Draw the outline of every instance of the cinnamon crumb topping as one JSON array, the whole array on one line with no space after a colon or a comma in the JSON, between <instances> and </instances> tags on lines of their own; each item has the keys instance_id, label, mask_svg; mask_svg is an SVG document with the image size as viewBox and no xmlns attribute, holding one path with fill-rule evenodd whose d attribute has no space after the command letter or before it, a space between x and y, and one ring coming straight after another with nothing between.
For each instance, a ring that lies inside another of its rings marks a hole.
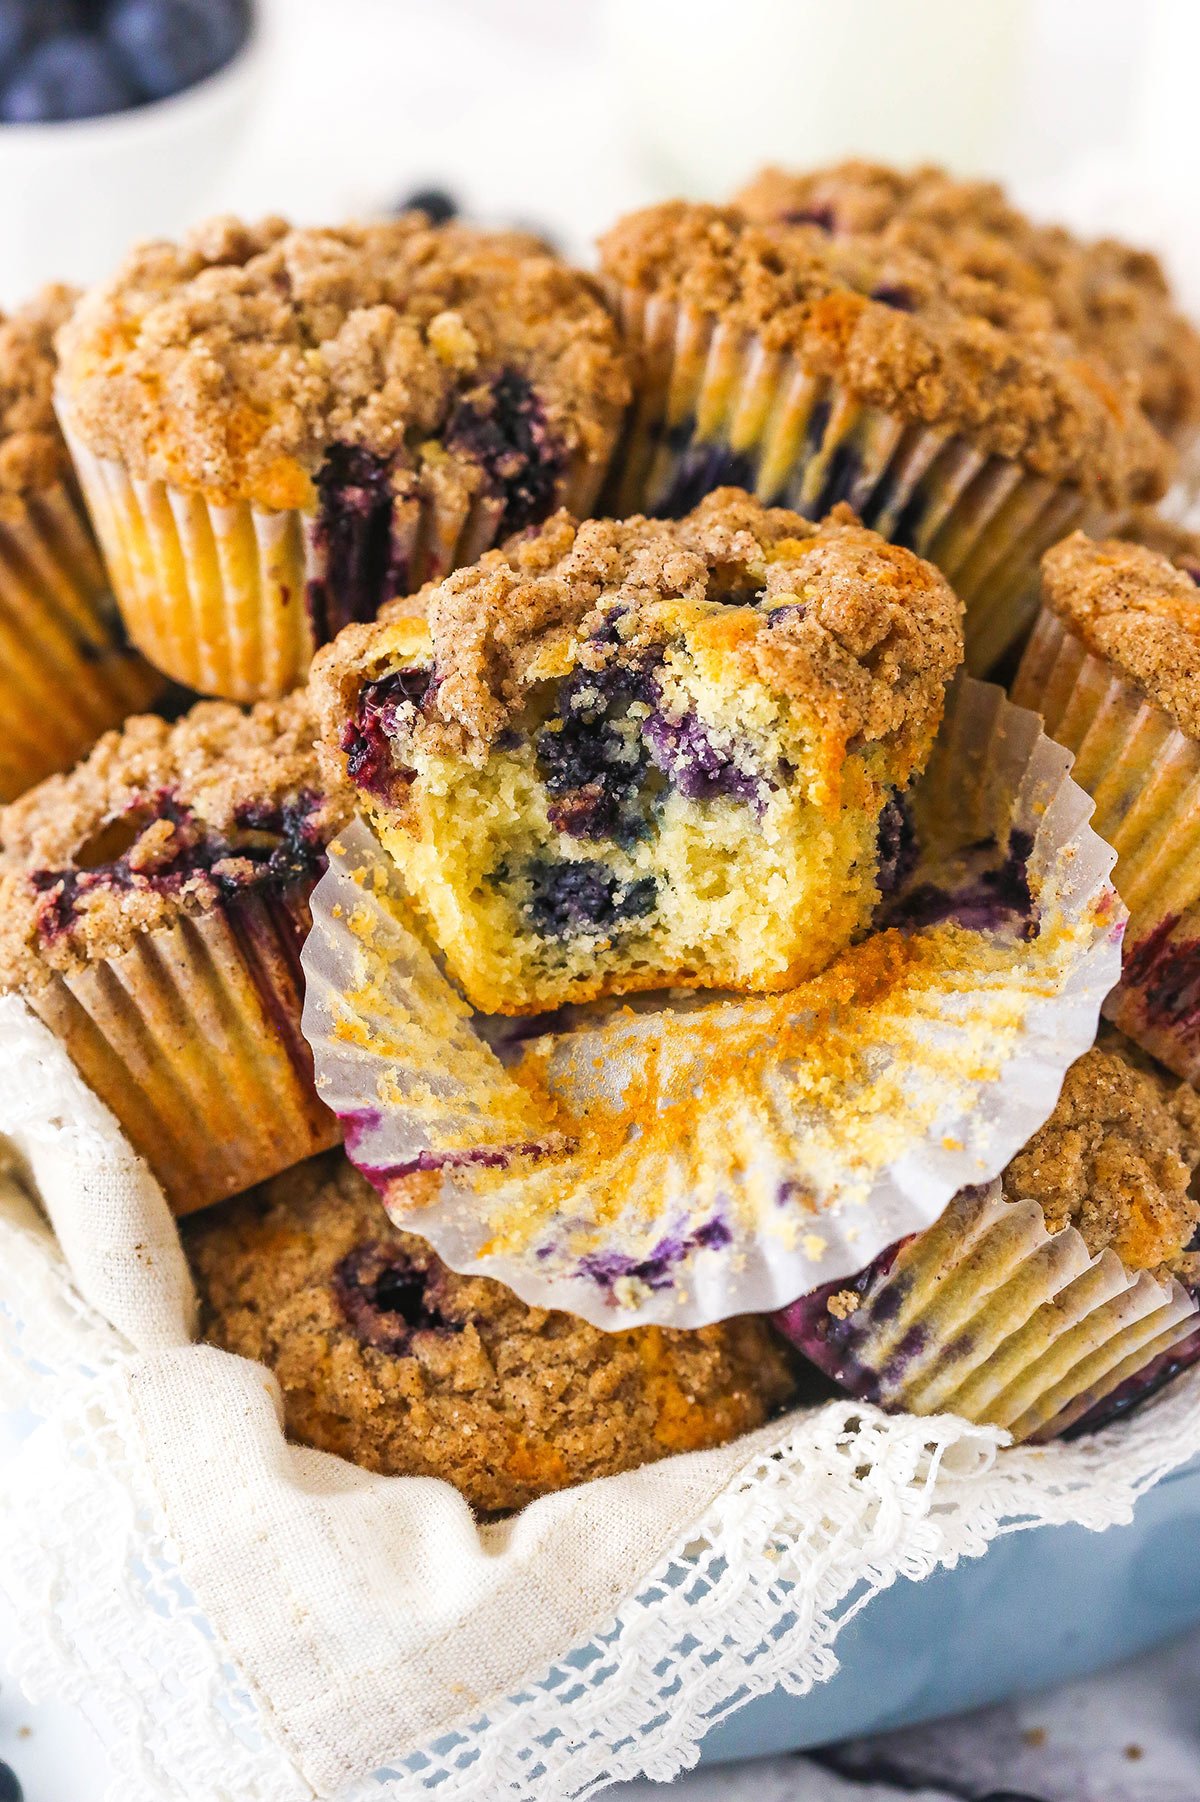
<instances>
[{"instance_id":1,"label":"cinnamon crumb topping","mask_svg":"<svg viewBox=\"0 0 1200 1802\"><path fill-rule=\"evenodd\" d=\"M1050 550L1042 561L1042 600L1086 646L1165 711L1189 738L1200 740L1200 594L1193 576L1163 555L1144 546L1116 539L1093 541L1079 531Z\"/></svg>"},{"instance_id":2,"label":"cinnamon crumb topping","mask_svg":"<svg viewBox=\"0 0 1200 1802\"><path fill-rule=\"evenodd\" d=\"M137 934L170 924L182 914L206 911L239 888L266 879L288 880L317 871L327 842L348 812L346 797L332 793L317 767L312 716L304 690L280 702L261 703L248 711L224 702L201 702L173 726L156 716L135 716L102 737L87 758L70 773L51 777L0 812L0 987L36 989L55 971L68 971L127 949Z\"/></svg>"},{"instance_id":3,"label":"cinnamon crumb topping","mask_svg":"<svg viewBox=\"0 0 1200 1802\"><path fill-rule=\"evenodd\" d=\"M249 228L230 218L211 220L176 244L156 240L136 248L109 283L88 293L61 338L62 385L73 425L95 453L121 461L135 474L202 491L214 501L250 498L267 507L312 506L312 481L331 442L361 446L436 480L455 466L456 451L439 440L457 404L469 404L491 380L512 371L533 385L550 428L568 456L606 456L627 397L626 373L613 324L587 278L558 261L524 234L484 232L456 224L431 226L421 213L383 222L326 229L292 229L274 217Z\"/></svg>"},{"instance_id":4,"label":"cinnamon crumb topping","mask_svg":"<svg viewBox=\"0 0 1200 1802\"><path fill-rule=\"evenodd\" d=\"M962 659L961 605L934 566L861 526L844 505L818 526L783 508L767 509L738 489L722 489L679 521L648 519L574 521L566 512L417 596L428 625L428 658L437 674L413 727L421 747L479 759L524 705L525 695L578 634L586 640L577 654L596 663L661 643L679 625L680 611L719 604L727 610L725 650L749 677L809 707L833 737L896 741L924 734L941 710L944 686ZM376 625L349 628L314 664L312 690L327 745L336 747L362 681L374 679L394 626L414 603L385 609Z\"/></svg>"},{"instance_id":5,"label":"cinnamon crumb topping","mask_svg":"<svg viewBox=\"0 0 1200 1802\"><path fill-rule=\"evenodd\" d=\"M55 373L54 334L68 317L77 299L76 291L64 285L50 285L15 313L0 316L0 494L19 495L47 487L60 479L70 467L67 451L54 415L52 400Z\"/></svg>"},{"instance_id":6,"label":"cinnamon crumb topping","mask_svg":"<svg viewBox=\"0 0 1200 1802\"><path fill-rule=\"evenodd\" d=\"M1081 1233L1093 1255L1110 1246L1129 1269L1178 1269L1200 1220L1200 1203L1189 1195L1189 1182L1200 1159L1200 1098L1188 1084L1169 1077L1112 1029L1106 1029L1100 1041L1068 1070L1054 1114L1003 1172L1006 1199L1032 1198L1041 1205L1051 1233L1071 1224Z\"/></svg>"},{"instance_id":7,"label":"cinnamon crumb topping","mask_svg":"<svg viewBox=\"0 0 1200 1802\"><path fill-rule=\"evenodd\" d=\"M1165 436L1182 440L1200 428L1200 332L1172 302L1169 285L1156 257L1115 239L1085 240L1061 227L1036 224L1013 206L998 183L957 179L935 165L902 171L856 159L803 174L767 167L734 197L733 204L757 222L805 219L832 231L878 235L955 270L1044 302L1054 323L1112 370L1132 373L1145 414Z\"/></svg>"},{"instance_id":8,"label":"cinnamon crumb topping","mask_svg":"<svg viewBox=\"0 0 1200 1802\"><path fill-rule=\"evenodd\" d=\"M612 287L679 304L759 337L768 350L795 353L813 370L841 381L863 400L888 412L961 431L985 448L1058 482L1073 484L1117 507L1162 493L1171 459L1167 445L1147 422L1127 384L1089 362L1052 323L1044 299L936 263L878 237L829 235L817 225L755 224L735 209L670 202L622 219L601 242L602 269Z\"/></svg>"}]
</instances>

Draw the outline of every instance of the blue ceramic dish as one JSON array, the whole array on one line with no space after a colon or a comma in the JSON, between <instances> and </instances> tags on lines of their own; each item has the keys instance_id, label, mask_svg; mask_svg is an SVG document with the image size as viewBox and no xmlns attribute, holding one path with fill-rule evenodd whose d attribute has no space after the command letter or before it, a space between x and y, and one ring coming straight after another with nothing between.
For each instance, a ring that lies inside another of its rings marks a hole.
<instances>
[{"instance_id":1,"label":"blue ceramic dish","mask_svg":"<svg viewBox=\"0 0 1200 1802\"><path fill-rule=\"evenodd\" d=\"M1075 1527L1044 1527L1000 1537L984 1554L916 1583L901 1579L850 1622L837 1640L840 1670L828 1683L799 1698L777 1691L750 1703L713 1730L704 1742L700 1761L709 1764L809 1747L908 1725L1039 1690L1116 1662L1200 1624L1200 1462L1172 1473L1142 1499L1130 1524L1098 1533Z\"/></svg>"}]
</instances>

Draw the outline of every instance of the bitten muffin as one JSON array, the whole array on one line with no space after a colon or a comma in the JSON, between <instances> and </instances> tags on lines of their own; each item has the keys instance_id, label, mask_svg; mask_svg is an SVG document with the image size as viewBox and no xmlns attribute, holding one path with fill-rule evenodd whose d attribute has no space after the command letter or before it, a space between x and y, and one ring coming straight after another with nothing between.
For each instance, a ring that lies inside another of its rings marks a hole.
<instances>
[{"instance_id":1,"label":"bitten muffin","mask_svg":"<svg viewBox=\"0 0 1200 1802\"><path fill-rule=\"evenodd\" d=\"M891 1249L855 1278L801 1299L776 1318L789 1339L852 1392L911 1412L951 1411L1010 1429L1015 1439L1044 1439L1112 1417L1200 1355L1196 1301L1200 1254L1195 1247L1200 1205L1190 1188L1200 1157L1200 1099L1189 1085L1174 1080L1110 1028L1095 1046L1069 1068L1053 1115L1003 1171L1000 1197L965 1190L935 1226Z\"/></svg>"},{"instance_id":2,"label":"bitten muffin","mask_svg":"<svg viewBox=\"0 0 1200 1802\"><path fill-rule=\"evenodd\" d=\"M868 234L916 251L942 266L1045 301L1050 321L1069 334L1083 351L1116 373L1132 377L1142 409L1160 433L1182 451L1192 446L1200 433L1200 333L1174 303L1162 266L1152 254L1113 239L1085 240L1061 227L1036 224L1012 204L1000 186L992 182L958 179L934 165L903 171L864 161L853 160L803 173L767 167L734 196L733 204L756 222L804 222L833 233Z\"/></svg>"},{"instance_id":3,"label":"bitten muffin","mask_svg":"<svg viewBox=\"0 0 1200 1802\"><path fill-rule=\"evenodd\" d=\"M0 989L20 995L63 1044L85 1080L108 1105L181 1214L245 1187L340 1139L338 1123L315 1094L310 1053L299 1029L302 994L299 950L311 921L308 902L345 804L326 787L317 768L308 701L302 694L246 712L230 704L201 703L173 726L154 716L136 716L102 739L74 772L50 778L0 814Z\"/></svg>"},{"instance_id":4,"label":"bitten muffin","mask_svg":"<svg viewBox=\"0 0 1200 1802\"><path fill-rule=\"evenodd\" d=\"M157 665L195 689L245 701L280 694L302 677L314 650L348 621L373 618L381 602L436 578L564 504L589 511L609 457L629 391L615 326L588 280L521 234L491 234L413 214L377 224L294 230L276 218L248 227L226 217L201 226L177 245L155 241L136 249L109 283L87 294L62 336L59 407L130 633Z\"/></svg>"},{"instance_id":5,"label":"bitten muffin","mask_svg":"<svg viewBox=\"0 0 1200 1802\"><path fill-rule=\"evenodd\" d=\"M421 596L425 619L401 615L347 633L317 661L311 686L333 772L354 785L454 974L477 1007L498 1012L535 1011L596 996L671 985L764 990L786 987L824 966L865 926L892 872L900 824L896 798L924 765L942 716L944 687L961 659L960 604L936 570L839 513L819 527L726 489L681 521L575 521L565 514Z\"/></svg>"},{"instance_id":6,"label":"bitten muffin","mask_svg":"<svg viewBox=\"0 0 1200 1802\"><path fill-rule=\"evenodd\" d=\"M847 499L865 523L938 563L966 604L967 666L982 673L1019 637L1036 606L1036 564L1041 552L1078 524L1106 530L1138 500L1154 500L1165 485L1170 453L1123 384L1091 364L1055 329L1043 300L943 267L878 237L832 235L813 225L756 224L734 209L671 202L625 218L601 241L602 269L635 357L635 409L616 473L617 510L679 515L721 482L739 482L763 499L817 517Z\"/></svg>"},{"instance_id":7,"label":"bitten muffin","mask_svg":"<svg viewBox=\"0 0 1200 1802\"><path fill-rule=\"evenodd\" d=\"M55 373L54 333L68 316L77 296L66 286L50 286L14 314L0 317L0 801L9 801L51 773L71 767L105 730L150 704L165 683L128 646L50 400Z\"/></svg>"},{"instance_id":8,"label":"bitten muffin","mask_svg":"<svg viewBox=\"0 0 1200 1802\"><path fill-rule=\"evenodd\" d=\"M1042 565L1043 610L1018 670L1012 697L1043 714L1047 732L1074 753L1073 777L1096 801L1092 825L1119 853L1113 880L1131 915L1124 940L1122 980L1105 1003L1105 1012L1122 1030L1178 1074L1200 1080L1200 701L1200 598L1193 575L1150 548L1117 540L1095 542L1078 533L1050 551Z\"/></svg>"},{"instance_id":9,"label":"bitten muffin","mask_svg":"<svg viewBox=\"0 0 1200 1802\"><path fill-rule=\"evenodd\" d=\"M743 1317L692 1332L647 1328L606 1334L569 1314L530 1308L495 1280L453 1274L424 1241L391 1225L375 1193L339 1153L305 1165L185 1226L184 1243L201 1296L201 1331L207 1341L270 1366L282 1387L286 1428L293 1438L384 1473L441 1478L455 1485L483 1515L514 1511L539 1495L678 1453L714 1447L758 1426L789 1400L793 1388L787 1352L761 1317Z\"/></svg>"}]
</instances>

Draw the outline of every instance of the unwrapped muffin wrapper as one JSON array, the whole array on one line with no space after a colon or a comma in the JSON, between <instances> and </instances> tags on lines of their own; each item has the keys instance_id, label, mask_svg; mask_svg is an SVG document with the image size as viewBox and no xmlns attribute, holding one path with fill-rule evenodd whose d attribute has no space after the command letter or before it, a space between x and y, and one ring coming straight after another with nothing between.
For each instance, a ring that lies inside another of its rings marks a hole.
<instances>
[{"instance_id":1,"label":"unwrapped muffin wrapper","mask_svg":"<svg viewBox=\"0 0 1200 1802\"><path fill-rule=\"evenodd\" d=\"M866 1279L857 1305L837 1313L836 1283L795 1302L776 1319L786 1336L851 1394L887 1408L922 1414L947 1412L1009 1430L1016 1441L1044 1441L1099 1415L1103 1401L1129 1386L1197 1332L1197 1302L1177 1280L1128 1271L1110 1249L1093 1258L1077 1229L1048 1233L1040 1205L1032 1200L1005 1201L997 1183L958 1195L935 1225L902 1245Z\"/></svg>"},{"instance_id":2,"label":"unwrapped muffin wrapper","mask_svg":"<svg viewBox=\"0 0 1200 1802\"><path fill-rule=\"evenodd\" d=\"M1073 487L1054 483L1011 460L972 446L964 436L867 406L841 384L809 368L793 354L768 349L760 339L672 301L618 287L613 296L624 333L640 360L637 398L614 473L611 512L681 515L712 489L727 483L751 489L765 504L788 506L809 517L821 518L838 501L848 501L865 524L939 565L965 604L966 667L979 675L991 669L1028 627L1037 609L1037 568L1043 551L1077 528L1103 536L1116 518Z\"/></svg>"},{"instance_id":3,"label":"unwrapped muffin wrapper","mask_svg":"<svg viewBox=\"0 0 1200 1802\"><path fill-rule=\"evenodd\" d=\"M79 498L64 482L5 503L0 512L0 802L8 802L48 775L71 768L104 732L151 704L166 682L125 644L101 561Z\"/></svg>"},{"instance_id":4,"label":"unwrapped muffin wrapper","mask_svg":"<svg viewBox=\"0 0 1200 1802\"><path fill-rule=\"evenodd\" d=\"M56 973L48 984L27 996L29 1005L58 1037L89 1086L106 1103L165 1189L173 1211L181 1216L242 1190L340 1141L340 1124L316 1097L309 1050L300 1031L302 980L298 954L310 921L307 887L273 889L247 889L210 912L183 916L173 925L139 935L128 950L114 957L93 960L71 974Z\"/></svg>"},{"instance_id":5,"label":"unwrapped muffin wrapper","mask_svg":"<svg viewBox=\"0 0 1200 1802\"><path fill-rule=\"evenodd\" d=\"M1066 1067L1093 1042L1101 1000L1117 976L1123 913L1108 880L1113 854L1086 826L1091 804L1066 775L1070 759L997 689L964 678L951 692L944 727L912 803L924 856L912 881L961 882L961 848L1025 833L1041 925L1030 939L1008 920L979 931L948 923L872 935L811 981L784 995L656 997L595 1005L538 1022L477 1018L424 944L394 865L360 821L332 845L329 870L314 892L303 1026L314 1052L318 1091L345 1123L349 1155L377 1185L397 1222L431 1240L450 1266L498 1277L530 1304L562 1307L610 1329L650 1321L684 1327L774 1307L863 1265L898 1238L929 1226L959 1189L994 1177L1052 1111Z\"/></svg>"},{"instance_id":6,"label":"unwrapped muffin wrapper","mask_svg":"<svg viewBox=\"0 0 1200 1802\"><path fill-rule=\"evenodd\" d=\"M1094 827L1118 854L1116 881L1129 914L1121 982L1108 998L1104 1012L1125 1034L1193 1085L1200 1080L1200 747L1177 728L1171 718L1094 655L1049 609L1043 609L1014 684L1014 698L1043 712L1047 732L1075 755L1074 776L1095 801Z\"/></svg>"},{"instance_id":7,"label":"unwrapped muffin wrapper","mask_svg":"<svg viewBox=\"0 0 1200 1802\"><path fill-rule=\"evenodd\" d=\"M157 668L196 692L244 702L282 696L303 680L318 645L350 621L328 618L316 632L309 603L310 585L324 580L325 558L317 515L296 509L271 511L241 500L222 506L158 480L134 478L120 461L95 455L71 428L69 413L60 400L60 419L130 637ZM392 555L407 571L407 592L477 559L502 536L503 501L484 495L471 502L437 491L412 508L405 543L392 542ZM603 472L580 454L570 466L556 503L587 514Z\"/></svg>"}]
</instances>

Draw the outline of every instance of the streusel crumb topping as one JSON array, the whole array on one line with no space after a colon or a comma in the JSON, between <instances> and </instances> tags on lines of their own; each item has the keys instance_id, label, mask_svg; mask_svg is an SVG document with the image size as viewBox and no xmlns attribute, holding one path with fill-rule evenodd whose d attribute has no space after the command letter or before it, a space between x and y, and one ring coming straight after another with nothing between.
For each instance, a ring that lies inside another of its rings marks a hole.
<instances>
[{"instance_id":1,"label":"streusel crumb topping","mask_svg":"<svg viewBox=\"0 0 1200 1802\"><path fill-rule=\"evenodd\" d=\"M268 1364L280 1381L288 1434L378 1471L436 1477L452 1482L484 1513L515 1509L539 1494L677 1453L718 1444L758 1425L790 1399L794 1386L786 1349L762 1317L741 1317L691 1332L649 1328L604 1333L567 1313L528 1307L498 1281L448 1270L426 1242L393 1226L366 1180L339 1154L302 1165L245 1196L184 1223L185 1247L200 1291L204 1337L226 1349Z\"/></svg>"},{"instance_id":2,"label":"streusel crumb topping","mask_svg":"<svg viewBox=\"0 0 1200 1802\"><path fill-rule=\"evenodd\" d=\"M1085 358L1065 335L1049 328L1045 299L942 266L878 237L830 234L813 224L756 224L734 209L670 202L624 218L601 242L602 270L613 288L673 302L759 337L768 350L795 353L812 369L842 382L865 402L903 417L960 430L988 450L1120 506L1163 492L1172 453L1139 409L1130 386Z\"/></svg>"},{"instance_id":3,"label":"streusel crumb topping","mask_svg":"<svg viewBox=\"0 0 1200 1802\"><path fill-rule=\"evenodd\" d=\"M998 183L957 179L934 165L903 171L868 162L852 160L805 173L766 168L735 196L733 204L757 221L807 221L832 232L880 235L948 267L1044 301L1054 322L1109 368L1134 375L1142 407L1159 431L1180 438L1200 426L1200 332L1173 303L1160 262L1150 253L1111 239L1085 240L1061 227L1037 224L1012 205Z\"/></svg>"},{"instance_id":4,"label":"streusel crumb topping","mask_svg":"<svg viewBox=\"0 0 1200 1802\"><path fill-rule=\"evenodd\" d=\"M74 289L58 284L47 286L29 303L9 315L0 315L0 495L23 495L52 485L65 474L70 464L52 404L56 362L54 348L54 335L70 314L78 296Z\"/></svg>"},{"instance_id":5,"label":"streusel crumb topping","mask_svg":"<svg viewBox=\"0 0 1200 1802\"><path fill-rule=\"evenodd\" d=\"M1003 1172L1003 1189L1008 1200L1032 1198L1042 1206L1050 1232L1074 1225L1094 1255L1110 1246L1129 1269L1187 1269L1188 1248L1200 1219L1200 1202L1189 1195L1189 1182L1200 1158L1200 1096L1187 1084L1170 1077L1114 1031L1107 1028L1100 1042L1069 1068L1054 1114Z\"/></svg>"},{"instance_id":6,"label":"streusel crumb topping","mask_svg":"<svg viewBox=\"0 0 1200 1802\"><path fill-rule=\"evenodd\" d=\"M225 702L201 702L174 725L154 716L136 716L102 737L87 758L69 774L53 776L0 812L0 987L37 988L56 971L68 971L127 949L137 934L171 924L182 914L203 912L245 887L314 878L328 841L348 812L345 796L333 792L317 767L312 713L304 690L282 701L262 703L247 711Z\"/></svg>"},{"instance_id":7,"label":"streusel crumb topping","mask_svg":"<svg viewBox=\"0 0 1200 1802\"><path fill-rule=\"evenodd\" d=\"M211 500L250 498L268 507L310 506L312 481L331 442L354 445L415 466L452 460L454 449L436 442L455 406L499 374L513 371L534 385L550 431L568 455L600 456L611 441L627 397L627 377L614 326L589 279L555 259L525 233L489 233L456 224L433 226L419 213L382 222L325 229L291 229L279 218L248 227L228 218L212 220L175 244L158 240L136 248L109 283L87 294L61 339L62 385L72 424L95 453L122 461L133 473L204 491Z\"/></svg>"},{"instance_id":8,"label":"streusel crumb topping","mask_svg":"<svg viewBox=\"0 0 1200 1802\"><path fill-rule=\"evenodd\" d=\"M1166 711L1185 735L1200 741L1200 597L1194 577L1167 557L1142 545L1115 539L1093 541L1079 531L1048 551L1041 564L1042 600L1089 649Z\"/></svg>"},{"instance_id":9,"label":"streusel crumb topping","mask_svg":"<svg viewBox=\"0 0 1200 1802\"><path fill-rule=\"evenodd\" d=\"M418 596L429 630L434 677L415 725L414 740L424 747L479 759L522 708L526 694L578 634L580 656L596 663L662 643L681 622L680 610L718 603L729 611L723 650L749 677L806 706L840 739L898 740L924 731L942 706L944 687L962 658L961 604L935 567L862 526L844 505L817 525L784 508L768 509L739 489L721 489L679 521L650 519L576 521L564 512ZM348 708L404 608L385 608L378 623L346 631L314 664L312 688L327 743L338 745Z\"/></svg>"}]
</instances>

